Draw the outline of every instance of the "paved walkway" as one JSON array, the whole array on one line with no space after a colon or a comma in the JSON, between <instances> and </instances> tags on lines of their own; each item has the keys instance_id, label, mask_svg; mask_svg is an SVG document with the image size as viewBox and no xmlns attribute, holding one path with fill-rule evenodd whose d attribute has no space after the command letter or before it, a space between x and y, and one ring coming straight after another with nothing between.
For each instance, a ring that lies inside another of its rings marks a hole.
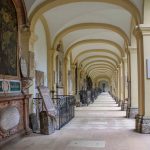
<instances>
[{"instance_id":1,"label":"paved walkway","mask_svg":"<svg viewBox=\"0 0 150 150\"><path fill-rule=\"evenodd\" d=\"M95 102L87 107L82 107L76 108L76 114L74 119L59 131L56 131L54 134L46 136L46 135L35 135L28 137L24 138L18 142L5 148L4 150L150 150L150 135L145 135L134 132L135 124L135 119L129 119L125 118L125 112L120 110L120 109L112 98L106 93L102 93Z\"/></svg>"}]
</instances>

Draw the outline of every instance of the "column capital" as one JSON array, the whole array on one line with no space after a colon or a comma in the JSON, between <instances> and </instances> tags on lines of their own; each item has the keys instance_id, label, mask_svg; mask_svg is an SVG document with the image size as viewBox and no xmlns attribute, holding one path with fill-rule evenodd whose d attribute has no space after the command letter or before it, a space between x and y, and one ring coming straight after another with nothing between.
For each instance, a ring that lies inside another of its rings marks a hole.
<instances>
[{"instance_id":1,"label":"column capital","mask_svg":"<svg viewBox=\"0 0 150 150\"><path fill-rule=\"evenodd\" d=\"M120 65L118 65L117 68L118 71L120 69Z\"/></svg>"},{"instance_id":2,"label":"column capital","mask_svg":"<svg viewBox=\"0 0 150 150\"><path fill-rule=\"evenodd\" d=\"M77 67L75 66L77 65L71 64L71 68L74 69Z\"/></svg>"},{"instance_id":3,"label":"column capital","mask_svg":"<svg viewBox=\"0 0 150 150\"><path fill-rule=\"evenodd\" d=\"M81 71L82 69L82 67L78 67L78 70Z\"/></svg>"},{"instance_id":4,"label":"column capital","mask_svg":"<svg viewBox=\"0 0 150 150\"><path fill-rule=\"evenodd\" d=\"M117 69L117 72L120 68L120 65L118 65L116 69Z\"/></svg>"},{"instance_id":5,"label":"column capital","mask_svg":"<svg viewBox=\"0 0 150 150\"><path fill-rule=\"evenodd\" d=\"M142 36L142 32L140 28L140 26L136 26L134 29L133 34L134 34L136 38L141 38Z\"/></svg>"},{"instance_id":6,"label":"column capital","mask_svg":"<svg viewBox=\"0 0 150 150\"><path fill-rule=\"evenodd\" d=\"M144 35L145 36L150 36L150 24L141 24L138 26L136 26L133 32L136 37L140 37Z\"/></svg>"},{"instance_id":7,"label":"column capital","mask_svg":"<svg viewBox=\"0 0 150 150\"><path fill-rule=\"evenodd\" d=\"M127 57L124 57L122 58L125 63L127 61Z\"/></svg>"},{"instance_id":8,"label":"column capital","mask_svg":"<svg viewBox=\"0 0 150 150\"><path fill-rule=\"evenodd\" d=\"M140 26L139 27L142 33L142 35L150 36L150 24L140 24Z\"/></svg>"},{"instance_id":9,"label":"column capital","mask_svg":"<svg viewBox=\"0 0 150 150\"><path fill-rule=\"evenodd\" d=\"M129 46L128 48L131 53L133 53L137 52L137 48L135 47L133 47Z\"/></svg>"}]
</instances>

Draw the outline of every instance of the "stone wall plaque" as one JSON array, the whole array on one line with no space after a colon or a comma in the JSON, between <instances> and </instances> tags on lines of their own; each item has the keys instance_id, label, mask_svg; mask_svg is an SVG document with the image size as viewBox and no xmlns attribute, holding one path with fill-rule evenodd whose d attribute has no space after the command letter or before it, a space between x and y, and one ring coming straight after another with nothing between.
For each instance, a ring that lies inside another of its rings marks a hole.
<instances>
[{"instance_id":1,"label":"stone wall plaque","mask_svg":"<svg viewBox=\"0 0 150 150\"><path fill-rule=\"evenodd\" d=\"M55 117L57 113L56 109L50 96L50 92L48 88L44 86L39 86L38 89L39 92L41 97L42 97L44 104L46 110L49 115Z\"/></svg>"},{"instance_id":2,"label":"stone wall plaque","mask_svg":"<svg viewBox=\"0 0 150 150\"><path fill-rule=\"evenodd\" d=\"M19 124L20 116L19 112L17 108L13 106L14 107L8 107L4 109L3 108L0 112L0 127L2 130L3 131L7 131L15 127Z\"/></svg>"},{"instance_id":3,"label":"stone wall plaque","mask_svg":"<svg viewBox=\"0 0 150 150\"><path fill-rule=\"evenodd\" d=\"M147 69L146 67L147 75L147 79L150 79L150 59L147 59L146 62Z\"/></svg>"},{"instance_id":4,"label":"stone wall plaque","mask_svg":"<svg viewBox=\"0 0 150 150\"><path fill-rule=\"evenodd\" d=\"M0 94L7 93L20 93L21 91L21 82L18 80L10 80L0 79Z\"/></svg>"}]
</instances>

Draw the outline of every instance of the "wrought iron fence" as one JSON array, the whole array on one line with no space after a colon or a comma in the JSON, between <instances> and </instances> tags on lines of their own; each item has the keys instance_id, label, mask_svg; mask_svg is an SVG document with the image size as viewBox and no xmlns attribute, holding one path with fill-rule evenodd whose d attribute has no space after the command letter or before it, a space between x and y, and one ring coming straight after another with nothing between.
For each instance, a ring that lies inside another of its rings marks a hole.
<instances>
[{"instance_id":1,"label":"wrought iron fence","mask_svg":"<svg viewBox=\"0 0 150 150\"><path fill-rule=\"evenodd\" d=\"M88 106L92 101L93 104L94 101L98 96L101 92L101 89L97 88L89 90L80 90L79 93L80 97L80 101L83 105L84 104Z\"/></svg>"},{"instance_id":2,"label":"wrought iron fence","mask_svg":"<svg viewBox=\"0 0 150 150\"><path fill-rule=\"evenodd\" d=\"M56 118L56 122L55 129L59 130L60 129L66 124L73 118L74 118L75 112L74 105L75 107L75 97L72 95L58 95L55 97L51 99L53 100L57 113ZM45 110L44 107L43 103L42 98L38 97L39 98L34 98L34 99L36 106L36 115L39 123L39 117L40 119L39 114L40 112Z\"/></svg>"},{"instance_id":3,"label":"wrought iron fence","mask_svg":"<svg viewBox=\"0 0 150 150\"><path fill-rule=\"evenodd\" d=\"M56 102L57 118L56 116L57 124L57 129L60 129L61 128L66 124L73 118L74 118L75 110L74 111L75 101L75 97L71 95L57 95L56 99L55 97Z\"/></svg>"}]
</instances>

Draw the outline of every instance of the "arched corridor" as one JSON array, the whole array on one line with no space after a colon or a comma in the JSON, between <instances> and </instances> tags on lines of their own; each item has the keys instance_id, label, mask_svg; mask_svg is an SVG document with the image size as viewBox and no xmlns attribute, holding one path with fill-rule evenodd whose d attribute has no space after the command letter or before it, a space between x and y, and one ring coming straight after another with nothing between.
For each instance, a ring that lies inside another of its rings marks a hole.
<instances>
[{"instance_id":1,"label":"arched corridor","mask_svg":"<svg viewBox=\"0 0 150 150\"><path fill-rule=\"evenodd\" d=\"M0 0L0 104L0 149L6 146L15 140L17 143L10 145L16 149L48 149L49 145L53 149L93 149L91 148L99 149L93 145L95 144L101 148L115 150L136 149L145 150L150 148L148 143L150 131L150 100L149 96L150 82L150 18L150 0ZM21 137L26 135L28 136L22 139Z\"/></svg>"},{"instance_id":2,"label":"arched corridor","mask_svg":"<svg viewBox=\"0 0 150 150\"><path fill-rule=\"evenodd\" d=\"M120 111L121 109L111 97L108 93L102 93L95 102L87 107L76 107L76 114L74 119L61 129L51 135L46 135L34 134L21 140L17 143L13 145L7 147L3 150L8 150L12 149L19 150L19 149L24 150L28 149L29 150L46 150L50 149L55 150L94 150L102 149L109 150L149 150L150 144L149 139L150 141L150 135L143 135L139 134L134 131L135 121L134 119L129 119L125 118L125 111Z\"/></svg>"}]
</instances>

